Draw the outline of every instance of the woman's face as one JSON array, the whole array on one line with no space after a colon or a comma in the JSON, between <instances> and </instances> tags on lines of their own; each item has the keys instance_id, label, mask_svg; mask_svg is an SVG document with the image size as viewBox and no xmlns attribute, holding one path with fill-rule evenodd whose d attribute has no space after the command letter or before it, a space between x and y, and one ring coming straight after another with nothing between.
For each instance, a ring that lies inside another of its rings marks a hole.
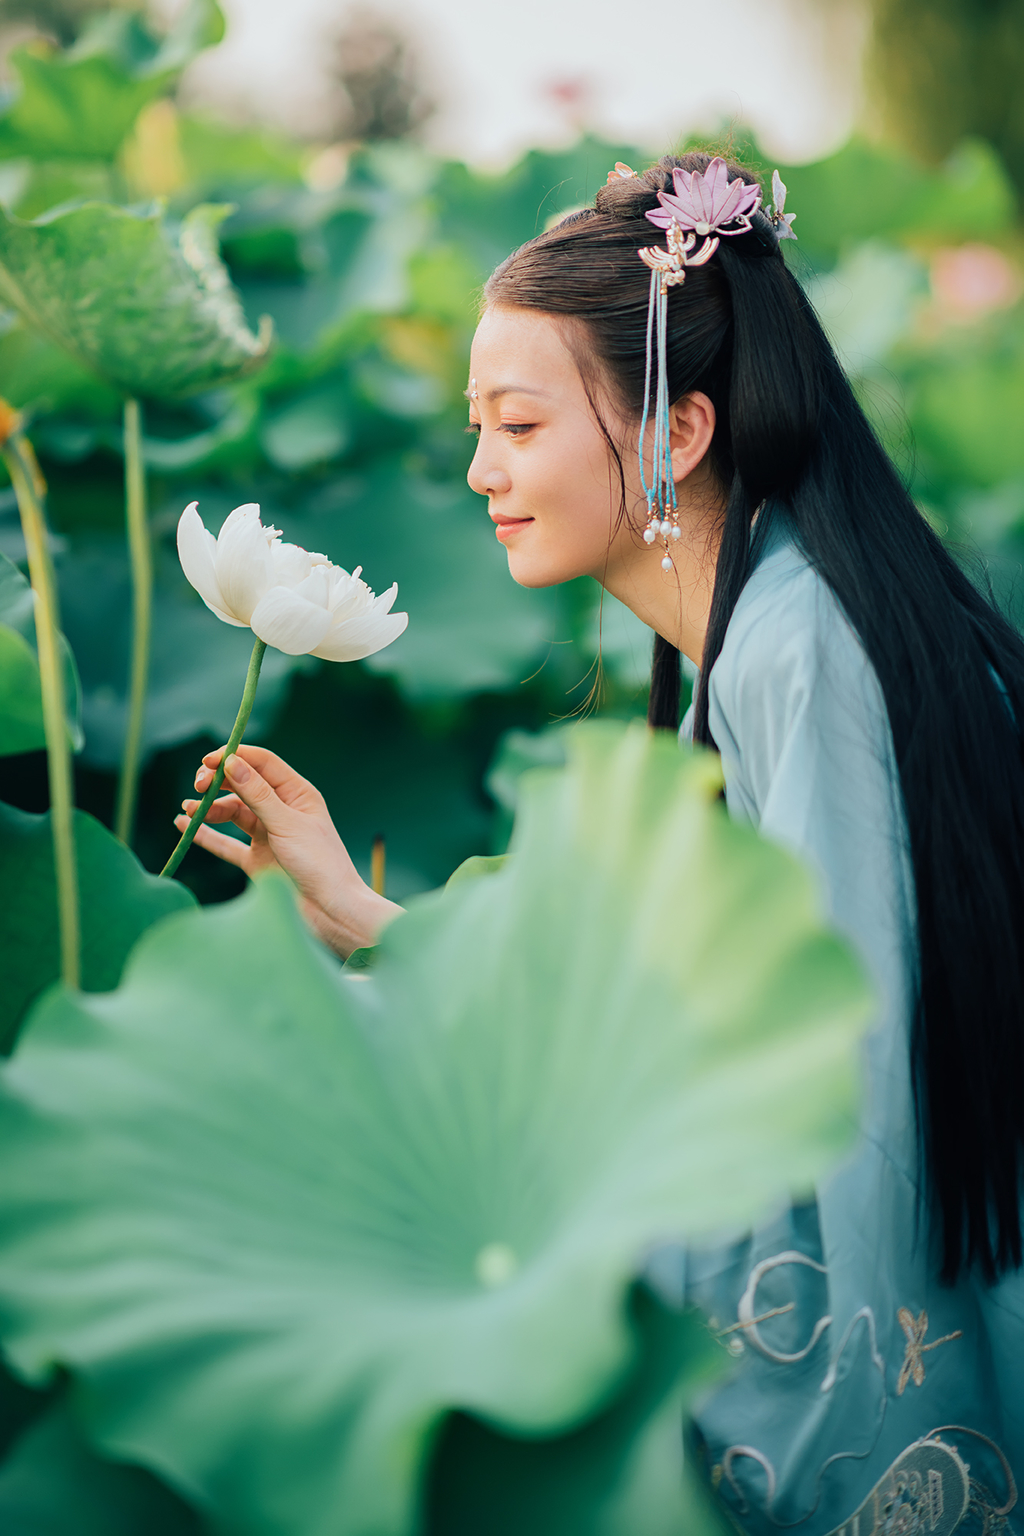
<instances>
[{"instance_id":1,"label":"woman's face","mask_svg":"<svg viewBox=\"0 0 1024 1536\"><path fill-rule=\"evenodd\" d=\"M467 477L472 490L487 496L498 539L505 546L513 579L525 587L545 587L588 574L605 581L616 566L635 557L639 540L631 523L643 501L633 457L623 452L630 519L620 521L621 492L617 469L598 425L558 318L538 311L491 306L480 321L471 352L470 422L480 440ZM598 400L603 417L618 442L627 432L607 400Z\"/></svg>"}]
</instances>

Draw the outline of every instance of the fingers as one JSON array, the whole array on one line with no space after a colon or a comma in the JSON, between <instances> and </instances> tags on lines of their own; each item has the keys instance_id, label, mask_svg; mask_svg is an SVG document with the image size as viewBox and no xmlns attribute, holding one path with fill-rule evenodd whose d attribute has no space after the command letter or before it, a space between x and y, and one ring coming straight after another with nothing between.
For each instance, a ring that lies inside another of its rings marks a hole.
<instances>
[{"instance_id":1,"label":"fingers","mask_svg":"<svg viewBox=\"0 0 1024 1536\"><path fill-rule=\"evenodd\" d=\"M204 824L200 827L195 836L194 843L210 852L222 860L239 868L248 874L252 848L236 839L216 831ZM179 832L185 832L189 822L189 817L183 814L175 818L175 825Z\"/></svg>"},{"instance_id":2,"label":"fingers","mask_svg":"<svg viewBox=\"0 0 1024 1536\"><path fill-rule=\"evenodd\" d=\"M257 771L260 777L275 790L285 804L294 804L307 797L319 803L321 799L317 790L280 757L264 748L242 744L234 755ZM225 749L221 747L207 754L203 759L203 764L196 776L195 787L202 794L212 781L213 775L222 758Z\"/></svg>"},{"instance_id":3,"label":"fingers","mask_svg":"<svg viewBox=\"0 0 1024 1536\"><path fill-rule=\"evenodd\" d=\"M204 819L207 824L214 824L232 822L249 836L254 836L259 826L257 818L236 796L229 794L214 801ZM195 815L200 803L198 799L185 798L182 802L182 809L189 818Z\"/></svg>"},{"instance_id":4,"label":"fingers","mask_svg":"<svg viewBox=\"0 0 1024 1536\"><path fill-rule=\"evenodd\" d=\"M294 830L297 813L279 798L274 789L260 773L236 753L226 760L226 781L237 797L254 814L268 834L283 834Z\"/></svg>"}]
</instances>

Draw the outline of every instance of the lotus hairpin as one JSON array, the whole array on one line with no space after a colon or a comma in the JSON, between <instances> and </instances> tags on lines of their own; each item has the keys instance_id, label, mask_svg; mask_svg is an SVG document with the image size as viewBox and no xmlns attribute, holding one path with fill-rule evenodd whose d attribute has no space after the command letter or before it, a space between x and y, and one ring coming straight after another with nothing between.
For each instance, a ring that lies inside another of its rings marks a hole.
<instances>
[{"instance_id":1,"label":"lotus hairpin","mask_svg":"<svg viewBox=\"0 0 1024 1536\"><path fill-rule=\"evenodd\" d=\"M722 157L714 157L704 172L674 168L673 173L673 193L658 191L659 208L646 213L646 219L660 227L668 230L674 220L683 231L692 231L699 237L740 235L751 230L751 216L761 206L762 194L759 184L747 182L738 176L730 181L728 167Z\"/></svg>"},{"instance_id":2,"label":"lotus hairpin","mask_svg":"<svg viewBox=\"0 0 1024 1536\"><path fill-rule=\"evenodd\" d=\"M609 172L606 179L606 183L610 184L619 179L627 180L630 179L638 179L637 173L630 167L626 164L622 162L616 162L613 170Z\"/></svg>"}]
</instances>

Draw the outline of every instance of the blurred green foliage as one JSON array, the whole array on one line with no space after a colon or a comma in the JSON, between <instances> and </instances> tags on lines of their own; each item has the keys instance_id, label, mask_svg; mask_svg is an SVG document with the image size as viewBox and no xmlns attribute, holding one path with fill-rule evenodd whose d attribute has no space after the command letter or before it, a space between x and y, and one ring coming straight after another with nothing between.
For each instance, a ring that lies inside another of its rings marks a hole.
<instances>
[{"instance_id":1,"label":"blurred green foliage","mask_svg":"<svg viewBox=\"0 0 1024 1536\"><path fill-rule=\"evenodd\" d=\"M500 176L437 160L410 142L308 149L273 134L178 110L172 93L180 67L223 28L214 0L192 0L168 39L155 36L134 8L94 17L65 51L32 42L13 57L19 84L0 108L0 193L7 235L47 239L83 217L139 233L167 261L183 231L201 223L211 258L217 241L252 332L271 315L278 341L258 375L171 401L164 381L151 381L144 414L157 555L156 616L140 851L148 868L160 867L176 838L170 820L203 750L228 735L250 652L246 634L218 623L180 576L172 536L182 506L196 498L211 528L239 502L256 500L286 535L364 572L378 591L396 577L412 622L401 642L361 666L327 667L270 653L250 730L318 783L364 872L375 832L386 833L391 896L437 887L465 857L504 849L524 768L563 760L565 733L550 724L585 704L602 655L600 709L617 717L643 713L649 633L588 580L545 593L515 587L478 501L467 489L464 384L478 290L492 266L562 211L590 200L616 158L642 165L637 149L585 140L564 153L531 153ZM905 134L926 161L857 139L819 164L783 168L800 243L786 253L814 299L869 411L927 513L1012 607L1024 556L1024 323L1017 200L1019 115L1004 108L1008 81L1016 91L1019 32L1000 44L1012 6L877 0L878 40ZM48 481L64 625L80 671L85 745L79 758L78 803L108 821L125 717L129 594L123 524L120 395L92 369L105 361L54 321L39 330L0 310L0 392L25 409ZM596 1464L618 1477L624 1447L674 1443L679 1408L659 1367L680 1348L680 1326L641 1292L633 1299L639 1366L611 1404L579 1430L543 1444L511 1439L469 1414L449 1420L437 1455L428 1501L438 1531L497 1529L487 1492L504 1478L509 1535L559 1513L555 1492L578 1484L585 1501ZM72 1427L58 1389L35 1394L0 1375L0 1499L0 1525L42 1536L74 1530L194 1536L197 1517L152 1478L89 1453ZM163 911L142 871L83 816L80 853L87 922L87 986L113 985L132 939ZM0 571L0 689L17 737L0 763L0 797L33 812L47 807L30 617L16 574ZM6 1038L30 992L56 968L38 912L53 902L44 869L46 824L12 811L4 843L32 899L9 932L15 989ZM241 878L197 849L182 871L205 900L237 894ZM656 1479L624 1478L619 1521L630 1533L656 1525L645 1507ZM18 563L25 556L12 492L0 486L0 550ZM991 57L993 90L933 89L941 59L947 81ZM129 307L144 298L131 260L110 270ZM946 45L959 26L978 33L967 52ZM231 207L216 231L202 204ZM122 893L109 911L99 897L109 883ZM479 1489L464 1481L467 1463L480 1471ZM655 1446L647 1470L668 1464Z\"/></svg>"},{"instance_id":2,"label":"blurred green foliage","mask_svg":"<svg viewBox=\"0 0 1024 1536\"><path fill-rule=\"evenodd\" d=\"M28 1379L45 1385L56 1366L72 1373L71 1407L94 1445L161 1470L222 1528L260 1536L463 1536L498 1529L525 1536L707 1536L709 1526L682 1459L682 1408L730 1357L698 1318L631 1291L654 1243L744 1226L784 1189L807 1187L850 1144L858 1036L873 999L852 952L823 926L811 873L726 814L715 755L680 751L670 735L604 721L572 732L565 769L532 775L522 794L510 859L475 863L445 890L419 898L384 934L371 968L339 968L307 933L286 880L268 876L240 901L171 916L140 939L119 989L100 996L54 988L31 1014L0 1086L0 1319L9 1356ZM463 1409L431 1485L429 1525L421 1517L429 1457L448 1412ZM141 909L157 895L138 873L122 893ZM42 824L25 828L35 849L46 839ZM149 879L169 898L181 887Z\"/></svg>"}]
</instances>

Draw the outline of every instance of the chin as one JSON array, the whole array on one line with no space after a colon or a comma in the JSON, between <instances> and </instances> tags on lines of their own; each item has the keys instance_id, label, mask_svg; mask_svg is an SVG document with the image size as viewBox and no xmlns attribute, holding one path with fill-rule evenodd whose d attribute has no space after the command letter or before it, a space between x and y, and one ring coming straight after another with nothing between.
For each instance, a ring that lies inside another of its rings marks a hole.
<instances>
[{"instance_id":1,"label":"chin","mask_svg":"<svg viewBox=\"0 0 1024 1536\"><path fill-rule=\"evenodd\" d=\"M578 563L537 553L530 554L507 549L509 572L515 583L525 588L538 589L562 584L587 573Z\"/></svg>"}]
</instances>

